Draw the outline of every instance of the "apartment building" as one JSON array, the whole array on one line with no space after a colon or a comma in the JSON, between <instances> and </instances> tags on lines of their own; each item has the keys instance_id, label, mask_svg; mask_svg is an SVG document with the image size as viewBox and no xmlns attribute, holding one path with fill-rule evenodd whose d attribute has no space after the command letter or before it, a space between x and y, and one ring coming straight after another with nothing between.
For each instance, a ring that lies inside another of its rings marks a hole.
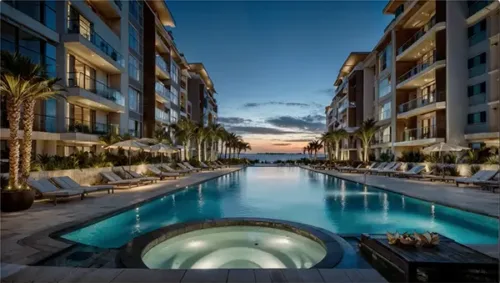
<instances>
[{"instance_id":1,"label":"apartment building","mask_svg":"<svg viewBox=\"0 0 500 283\"><path fill-rule=\"evenodd\" d=\"M394 14L394 18L385 29L382 37L363 62L364 98L364 118L375 118L379 129L372 146L376 156L383 152L390 152L397 155L406 150L417 150L432 144L443 141L474 147L499 145L499 63L499 51L498 46L500 26L500 10L498 1L400 1L390 0L382 12L389 14Z\"/></svg>"},{"instance_id":2,"label":"apartment building","mask_svg":"<svg viewBox=\"0 0 500 283\"><path fill-rule=\"evenodd\" d=\"M349 55L340 69L337 78L334 83L335 91L331 104L326 110L326 115L328 131L343 129L352 136L345 139L340 145L340 154L339 159L344 160L359 160L361 144L352 134L357 130L363 121L364 89L363 62L369 54L368 52L354 52Z\"/></svg>"},{"instance_id":3,"label":"apartment building","mask_svg":"<svg viewBox=\"0 0 500 283\"><path fill-rule=\"evenodd\" d=\"M188 91L189 103L188 107L192 107L189 111L193 121L199 124L202 124L206 126L212 123L216 123L218 115L217 102L214 96L216 92L212 81L205 67L202 63L189 63L190 75Z\"/></svg>"},{"instance_id":4,"label":"apartment building","mask_svg":"<svg viewBox=\"0 0 500 283\"><path fill-rule=\"evenodd\" d=\"M176 27L172 15L164 1L144 0L120 1L116 0L38 1L5 0L0 2L1 22L1 49L29 56L35 62L45 65L49 74L59 78L67 90L66 99L55 98L37 102L33 137L35 154L68 155L77 150L98 151L103 150L99 137L108 133L129 134L136 137L152 137L155 129L159 127L163 128L177 121L180 116L190 117L188 94L189 65L183 54L176 48L172 33L166 29ZM5 108L5 103L1 103L1 150L7 149L8 125Z\"/></svg>"}]
</instances>

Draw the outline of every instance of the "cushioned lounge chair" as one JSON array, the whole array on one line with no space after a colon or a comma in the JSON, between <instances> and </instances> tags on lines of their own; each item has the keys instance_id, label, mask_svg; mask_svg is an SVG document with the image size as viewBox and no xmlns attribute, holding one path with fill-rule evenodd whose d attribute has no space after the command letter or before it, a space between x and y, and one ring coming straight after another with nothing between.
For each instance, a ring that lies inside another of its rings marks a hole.
<instances>
[{"instance_id":1,"label":"cushioned lounge chair","mask_svg":"<svg viewBox=\"0 0 500 283\"><path fill-rule=\"evenodd\" d=\"M231 167L229 165L225 164L220 161L216 160L218 161L215 161L213 162L223 167Z\"/></svg>"},{"instance_id":2,"label":"cushioned lounge chair","mask_svg":"<svg viewBox=\"0 0 500 283\"><path fill-rule=\"evenodd\" d=\"M83 190L75 189L68 190L64 189L59 189L52 183L47 179L41 179L39 180L28 180L28 185L39 193L41 194L42 198L47 198L52 200L55 206L57 204L57 200L62 198L66 198L78 196L83 200L85 192Z\"/></svg>"},{"instance_id":3,"label":"cushioned lounge chair","mask_svg":"<svg viewBox=\"0 0 500 283\"><path fill-rule=\"evenodd\" d=\"M376 171L376 174L388 175L392 174L397 173L399 169L402 165L402 163L401 162L397 162L394 166L389 169L385 169Z\"/></svg>"},{"instance_id":4,"label":"cushioned lounge chair","mask_svg":"<svg viewBox=\"0 0 500 283\"><path fill-rule=\"evenodd\" d=\"M192 166L187 162L181 162L183 163L178 163L178 167L179 166L182 168L183 165L185 169L189 169L195 172L201 171L201 168L194 167Z\"/></svg>"},{"instance_id":5,"label":"cushioned lounge chair","mask_svg":"<svg viewBox=\"0 0 500 283\"><path fill-rule=\"evenodd\" d=\"M487 181L479 181L473 182L474 185L479 186L483 189L486 190L491 190L493 193L496 189L500 189L500 180L491 180Z\"/></svg>"},{"instance_id":6,"label":"cushioned lounge chair","mask_svg":"<svg viewBox=\"0 0 500 283\"><path fill-rule=\"evenodd\" d=\"M493 179L493 178L498 172L498 170L480 170L470 177L458 178L455 181L457 187L461 184L473 184L474 182L487 181Z\"/></svg>"},{"instance_id":7,"label":"cushioned lounge chair","mask_svg":"<svg viewBox=\"0 0 500 283\"><path fill-rule=\"evenodd\" d=\"M140 180L136 179L123 179L113 172L101 172L100 174L107 182L107 184L111 185L124 186L128 186L129 188L133 185L134 185L138 186L141 182Z\"/></svg>"},{"instance_id":8,"label":"cushioned lounge chair","mask_svg":"<svg viewBox=\"0 0 500 283\"><path fill-rule=\"evenodd\" d=\"M396 162L389 162L391 163L387 163L384 167L378 167L371 170L367 170L371 173L376 173L381 172L385 170L389 170L393 167L395 166Z\"/></svg>"},{"instance_id":9,"label":"cushioned lounge chair","mask_svg":"<svg viewBox=\"0 0 500 283\"><path fill-rule=\"evenodd\" d=\"M387 162L383 162L379 164L372 168L360 168L355 171L357 173L365 173L365 172L369 173L369 172L374 170L376 169L380 169L385 168L385 167L387 164Z\"/></svg>"},{"instance_id":10,"label":"cushioned lounge chair","mask_svg":"<svg viewBox=\"0 0 500 283\"><path fill-rule=\"evenodd\" d=\"M215 170L217 168L208 165L203 162L200 162L201 169Z\"/></svg>"},{"instance_id":11,"label":"cushioned lounge chair","mask_svg":"<svg viewBox=\"0 0 500 283\"><path fill-rule=\"evenodd\" d=\"M163 172L159 169L158 168L151 165L146 168L151 172L161 179L170 177L176 179L180 177L180 173Z\"/></svg>"},{"instance_id":12,"label":"cushioned lounge chair","mask_svg":"<svg viewBox=\"0 0 500 283\"><path fill-rule=\"evenodd\" d=\"M163 164L159 166L161 167L160 168L170 173L174 173L183 174L188 174L192 172L192 170L188 169L182 169L178 170L174 169L168 165L164 164Z\"/></svg>"},{"instance_id":13,"label":"cushioned lounge chair","mask_svg":"<svg viewBox=\"0 0 500 283\"><path fill-rule=\"evenodd\" d=\"M417 165L408 170L407 171L394 173L393 176L397 177L408 178L413 177L420 176L421 172L425 169L425 166L423 165Z\"/></svg>"},{"instance_id":14,"label":"cushioned lounge chair","mask_svg":"<svg viewBox=\"0 0 500 283\"><path fill-rule=\"evenodd\" d=\"M213 167L217 169L221 169L226 166L222 166L212 161L213 162L207 161L204 163L209 166Z\"/></svg>"},{"instance_id":15,"label":"cushioned lounge chair","mask_svg":"<svg viewBox=\"0 0 500 283\"><path fill-rule=\"evenodd\" d=\"M63 189L68 189L66 190L74 189L78 189L83 190L86 194L94 192L105 191L109 192L107 194L114 193L114 186L112 185L102 185L86 186L82 186L71 178L67 176L62 176L60 177L53 177L52 180L56 185Z\"/></svg>"},{"instance_id":16,"label":"cushioned lounge chair","mask_svg":"<svg viewBox=\"0 0 500 283\"><path fill-rule=\"evenodd\" d=\"M155 177L145 176L136 172L132 170L125 170L124 168L124 171L132 177L132 178L137 179L144 183L154 183L156 182L161 179L159 177Z\"/></svg>"},{"instance_id":17,"label":"cushioned lounge chair","mask_svg":"<svg viewBox=\"0 0 500 283\"><path fill-rule=\"evenodd\" d=\"M339 166L341 167L334 166L333 168L338 171L341 172L356 172L357 169L363 169L362 166L362 164L360 164L356 167L348 166Z\"/></svg>"}]
</instances>

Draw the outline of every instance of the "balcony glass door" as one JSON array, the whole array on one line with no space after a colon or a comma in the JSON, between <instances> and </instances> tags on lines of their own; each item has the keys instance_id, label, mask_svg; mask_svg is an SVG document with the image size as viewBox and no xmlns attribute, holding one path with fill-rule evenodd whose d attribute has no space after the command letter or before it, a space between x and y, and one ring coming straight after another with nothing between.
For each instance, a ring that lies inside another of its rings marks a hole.
<instances>
[{"instance_id":1,"label":"balcony glass door","mask_svg":"<svg viewBox=\"0 0 500 283\"><path fill-rule=\"evenodd\" d=\"M57 104L56 99L52 98L45 100L45 131L48 132L56 132L56 116L57 108L56 110Z\"/></svg>"}]
</instances>

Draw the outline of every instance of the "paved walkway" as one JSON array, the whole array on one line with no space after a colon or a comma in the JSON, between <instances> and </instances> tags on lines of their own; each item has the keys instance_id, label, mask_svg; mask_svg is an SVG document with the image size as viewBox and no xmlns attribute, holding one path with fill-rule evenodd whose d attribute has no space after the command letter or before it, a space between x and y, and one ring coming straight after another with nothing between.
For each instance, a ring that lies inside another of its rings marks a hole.
<instances>
[{"instance_id":1,"label":"paved walkway","mask_svg":"<svg viewBox=\"0 0 500 283\"><path fill-rule=\"evenodd\" d=\"M500 194L480 190L476 187L457 187L453 184L446 184L439 182L422 181L396 178L377 175L366 175L366 180L364 174L348 173L343 173L332 170L318 170L307 167L303 168L319 172L352 181L384 189L416 198L464 210L495 217L500 217Z\"/></svg>"}]
</instances>

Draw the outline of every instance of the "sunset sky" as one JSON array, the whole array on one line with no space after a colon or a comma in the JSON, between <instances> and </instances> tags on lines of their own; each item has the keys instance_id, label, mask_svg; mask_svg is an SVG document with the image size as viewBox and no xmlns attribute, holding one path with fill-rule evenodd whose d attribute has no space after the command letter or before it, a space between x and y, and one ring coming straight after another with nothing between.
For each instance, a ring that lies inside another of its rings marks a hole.
<instances>
[{"instance_id":1,"label":"sunset sky","mask_svg":"<svg viewBox=\"0 0 500 283\"><path fill-rule=\"evenodd\" d=\"M279 1L263 2L223 1L217 2L169 1L168 5L174 16L177 25L173 30L174 39L179 48L184 51L189 62L203 62L211 77L218 93L216 97L219 107L219 122L229 130L242 136L253 148L252 152L301 152L305 144L325 131L324 107L329 104L333 95L333 83L341 66L349 53L353 51L370 51L392 18L381 13L387 1L327 1L317 2Z\"/></svg>"}]
</instances>

